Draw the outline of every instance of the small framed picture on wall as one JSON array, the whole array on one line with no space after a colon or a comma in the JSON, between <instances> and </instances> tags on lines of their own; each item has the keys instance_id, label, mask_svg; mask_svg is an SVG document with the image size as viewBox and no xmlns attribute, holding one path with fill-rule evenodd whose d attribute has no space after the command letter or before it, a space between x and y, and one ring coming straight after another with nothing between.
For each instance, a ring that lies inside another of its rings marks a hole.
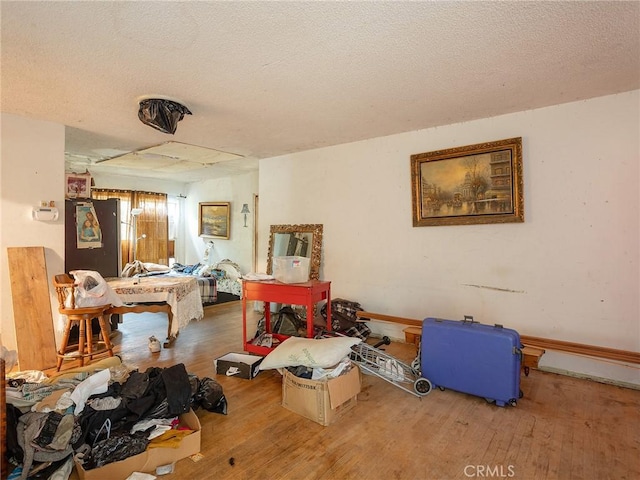
<instances>
[{"instance_id":1,"label":"small framed picture on wall","mask_svg":"<svg viewBox=\"0 0 640 480\"><path fill-rule=\"evenodd\" d=\"M72 173L70 174L66 174L65 179L65 198L89 198L91 195L91 174L76 174Z\"/></svg>"}]
</instances>

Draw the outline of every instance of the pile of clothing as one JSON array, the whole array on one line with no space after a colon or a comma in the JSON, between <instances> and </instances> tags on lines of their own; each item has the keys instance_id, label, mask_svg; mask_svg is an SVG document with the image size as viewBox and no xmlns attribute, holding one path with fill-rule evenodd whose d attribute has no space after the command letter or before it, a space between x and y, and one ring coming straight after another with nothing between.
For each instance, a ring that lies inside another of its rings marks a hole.
<instances>
[{"instance_id":1,"label":"pile of clothing","mask_svg":"<svg viewBox=\"0 0 640 480\"><path fill-rule=\"evenodd\" d=\"M203 408L214 413L227 414L227 404L221 385L211 378L200 378L187 372L183 363L166 368L152 367L143 372L128 369L117 357L107 359L111 366L97 371L84 369L49 379L38 377L35 383L33 375L14 375L7 381L7 453L10 462L18 466L10 478L51 478L60 479L69 478L74 458L86 471L142 453L154 442L154 446L161 446L193 432L179 427L178 416L192 409Z\"/></svg>"}]
</instances>

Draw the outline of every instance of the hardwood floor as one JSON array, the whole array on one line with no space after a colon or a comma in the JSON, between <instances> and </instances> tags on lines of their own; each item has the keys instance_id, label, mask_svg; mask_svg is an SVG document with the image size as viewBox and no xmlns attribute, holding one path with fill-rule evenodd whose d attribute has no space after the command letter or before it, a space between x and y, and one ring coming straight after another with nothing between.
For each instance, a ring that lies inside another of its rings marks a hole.
<instances>
[{"instance_id":1,"label":"hardwood floor","mask_svg":"<svg viewBox=\"0 0 640 480\"><path fill-rule=\"evenodd\" d=\"M242 351L241 302L235 302L206 308L205 318L184 328L172 348L153 354L147 348L148 336L155 335L162 340L166 332L166 317L161 314L126 315L115 337L116 351L125 363L143 370L150 366L168 367L183 362L188 371L200 377L212 377L221 384L228 402L228 416L197 410L202 426L202 461L196 462L186 458L176 464L174 473L160 478L167 479L424 479L510 478L519 479L640 479L640 391L534 370L520 382L524 395L516 407L496 407L479 398L451 391L435 390L421 400L376 377L363 375L363 386L355 409L337 423L325 428L281 407L281 376L275 371L267 371L250 380L215 375L213 360L230 351ZM415 355L414 345L393 342L386 352L410 362ZM252 320L256 322L259 314L252 312Z\"/></svg>"}]
</instances>

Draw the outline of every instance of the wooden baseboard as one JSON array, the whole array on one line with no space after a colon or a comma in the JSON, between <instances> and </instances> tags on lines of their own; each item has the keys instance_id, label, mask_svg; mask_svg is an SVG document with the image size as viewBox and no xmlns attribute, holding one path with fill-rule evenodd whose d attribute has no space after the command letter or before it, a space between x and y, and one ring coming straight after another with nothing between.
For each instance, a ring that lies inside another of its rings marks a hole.
<instances>
[{"instance_id":1,"label":"wooden baseboard","mask_svg":"<svg viewBox=\"0 0 640 480\"><path fill-rule=\"evenodd\" d=\"M406 325L411 326L416 326L421 327L423 322L419 320L400 317L363 311L357 311L356 316L360 319L365 320L367 319L384 321Z\"/></svg>"},{"instance_id":2,"label":"wooden baseboard","mask_svg":"<svg viewBox=\"0 0 640 480\"><path fill-rule=\"evenodd\" d=\"M521 335L521 340L523 344L529 345L547 350L551 350L588 356L629 363L636 364L640 364L640 352L636 352L583 344L531 336Z\"/></svg>"}]
</instances>

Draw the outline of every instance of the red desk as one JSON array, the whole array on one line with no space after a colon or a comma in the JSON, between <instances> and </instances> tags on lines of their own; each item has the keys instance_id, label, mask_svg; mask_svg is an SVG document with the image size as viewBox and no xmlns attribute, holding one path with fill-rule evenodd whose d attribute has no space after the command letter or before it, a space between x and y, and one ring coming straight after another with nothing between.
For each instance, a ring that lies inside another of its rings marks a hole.
<instances>
[{"instance_id":1,"label":"red desk","mask_svg":"<svg viewBox=\"0 0 640 480\"><path fill-rule=\"evenodd\" d=\"M307 337L312 339L314 330L314 304L323 300L327 300L327 330L331 330L331 312L330 281L312 280L304 283L288 284L277 281L255 281L243 280L242 284L243 324L243 345L245 351L262 355L268 354L272 349L264 347L252 345L247 337L246 310L248 301L252 300L265 302L265 324L266 332L271 332L271 319L270 302L306 306L307 332Z\"/></svg>"}]
</instances>

